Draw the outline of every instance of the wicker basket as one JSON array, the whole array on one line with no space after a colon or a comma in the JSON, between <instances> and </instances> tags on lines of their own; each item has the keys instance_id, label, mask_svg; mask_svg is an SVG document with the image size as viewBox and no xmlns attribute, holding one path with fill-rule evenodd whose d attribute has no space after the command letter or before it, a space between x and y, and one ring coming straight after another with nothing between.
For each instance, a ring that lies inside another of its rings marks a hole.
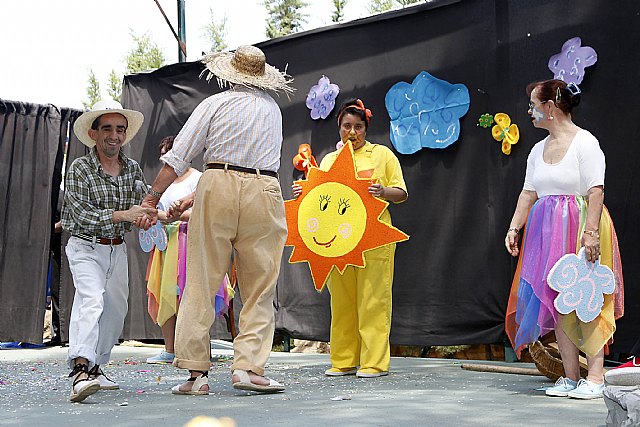
<instances>
[{"instance_id":1,"label":"wicker basket","mask_svg":"<svg viewBox=\"0 0 640 427\"><path fill-rule=\"evenodd\" d=\"M529 345L528 349L533 360L539 371L550 379L556 381L561 376L565 375L560 354L558 350L549 344L545 345L538 341L537 341ZM581 377L586 377L587 373L586 368L582 362L580 364Z\"/></svg>"}]
</instances>

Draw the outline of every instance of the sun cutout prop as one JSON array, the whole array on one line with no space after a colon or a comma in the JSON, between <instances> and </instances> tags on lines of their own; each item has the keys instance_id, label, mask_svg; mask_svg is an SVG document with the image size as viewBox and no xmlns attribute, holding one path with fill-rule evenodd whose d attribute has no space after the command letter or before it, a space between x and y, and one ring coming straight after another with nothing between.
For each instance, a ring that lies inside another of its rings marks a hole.
<instances>
[{"instance_id":1,"label":"sun cutout prop","mask_svg":"<svg viewBox=\"0 0 640 427\"><path fill-rule=\"evenodd\" d=\"M295 247L288 262L293 263L306 261L309 265L315 288L319 293L326 283L332 268L336 267L341 274L348 265L365 267L364 252L381 247L385 245L408 240L409 236L395 227L383 222L379 218L389 203L372 196L368 191L371 180L357 178L353 157L353 147L349 142L341 151L329 171L325 172L317 168L311 168L307 179L294 182L302 186L302 193L297 199L285 201L288 236L285 245Z\"/></svg>"}]
</instances>

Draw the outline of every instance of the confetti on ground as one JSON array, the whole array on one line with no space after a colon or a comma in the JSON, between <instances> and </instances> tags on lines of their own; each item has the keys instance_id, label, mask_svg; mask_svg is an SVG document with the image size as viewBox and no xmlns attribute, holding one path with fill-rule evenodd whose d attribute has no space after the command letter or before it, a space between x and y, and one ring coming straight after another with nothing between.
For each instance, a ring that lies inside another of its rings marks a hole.
<instances>
[{"instance_id":1,"label":"confetti on ground","mask_svg":"<svg viewBox=\"0 0 640 427\"><path fill-rule=\"evenodd\" d=\"M338 396L333 397L329 400L336 401L351 400L351 396L349 395L340 395Z\"/></svg>"}]
</instances>

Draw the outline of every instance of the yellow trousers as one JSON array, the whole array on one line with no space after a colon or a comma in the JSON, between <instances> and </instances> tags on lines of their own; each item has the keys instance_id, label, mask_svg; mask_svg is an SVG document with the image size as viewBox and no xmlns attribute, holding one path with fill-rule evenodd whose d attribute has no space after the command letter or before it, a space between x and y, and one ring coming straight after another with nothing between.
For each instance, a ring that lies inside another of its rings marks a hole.
<instances>
[{"instance_id":1,"label":"yellow trousers","mask_svg":"<svg viewBox=\"0 0 640 427\"><path fill-rule=\"evenodd\" d=\"M278 179L269 176L217 169L204 171L197 186L196 197L189 223L187 258L187 279L177 320L175 346L175 365L181 368L206 372L210 366L210 340L209 331L215 317L214 297L221 282L228 270L232 252L235 248L238 286L243 303L239 324L239 332L234 341L234 362L231 368L252 371L262 376L272 347L275 324L273 301L287 231L284 204Z\"/></svg>"},{"instance_id":2,"label":"yellow trousers","mask_svg":"<svg viewBox=\"0 0 640 427\"><path fill-rule=\"evenodd\" d=\"M332 314L330 336L330 356L332 367L345 369L360 366L361 369L373 369L379 371L388 371L390 364L390 354L389 337L391 325L392 301L392 289L394 270L394 261L395 243L365 252L366 268L348 266L342 275L334 268L329 279L328 286L331 296L331 308Z\"/></svg>"}]
</instances>

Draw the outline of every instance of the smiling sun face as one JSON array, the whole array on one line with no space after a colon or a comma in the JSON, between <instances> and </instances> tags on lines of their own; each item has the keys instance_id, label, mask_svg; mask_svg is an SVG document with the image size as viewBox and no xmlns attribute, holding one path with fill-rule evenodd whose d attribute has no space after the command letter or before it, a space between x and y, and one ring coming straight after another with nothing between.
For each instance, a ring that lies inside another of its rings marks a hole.
<instances>
[{"instance_id":1,"label":"smiling sun face","mask_svg":"<svg viewBox=\"0 0 640 427\"><path fill-rule=\"evenodd\" d=\"M316 290L322 290L334 265L342 273L347 265L365 267L363 252L392 243L407 240L409 236L394 227L378 220L388 203L368 194L369 180L357 178L354 166L352 145L347 143L328 172L315 168L311 169L307 180L295 182L303 187L301 196L297 199L285 201L287 223L289 232L286 245L294 247L289 263L308 261Z\"/></svg>"},{"instance_id":2,"label":"smiling sun face","mask_svg":"<svg viewBox=\"0 0 640 427\"><path fill-rule=\"evenodd\" d=\"M363 237L365 230L366 209L362 200L356 192L344 184L333 182L327 182L311 190L301 202L298 212L298 229L301 237L306 247L322 257L340 257L352 251Z\"/></svg>"}]
</instances>

